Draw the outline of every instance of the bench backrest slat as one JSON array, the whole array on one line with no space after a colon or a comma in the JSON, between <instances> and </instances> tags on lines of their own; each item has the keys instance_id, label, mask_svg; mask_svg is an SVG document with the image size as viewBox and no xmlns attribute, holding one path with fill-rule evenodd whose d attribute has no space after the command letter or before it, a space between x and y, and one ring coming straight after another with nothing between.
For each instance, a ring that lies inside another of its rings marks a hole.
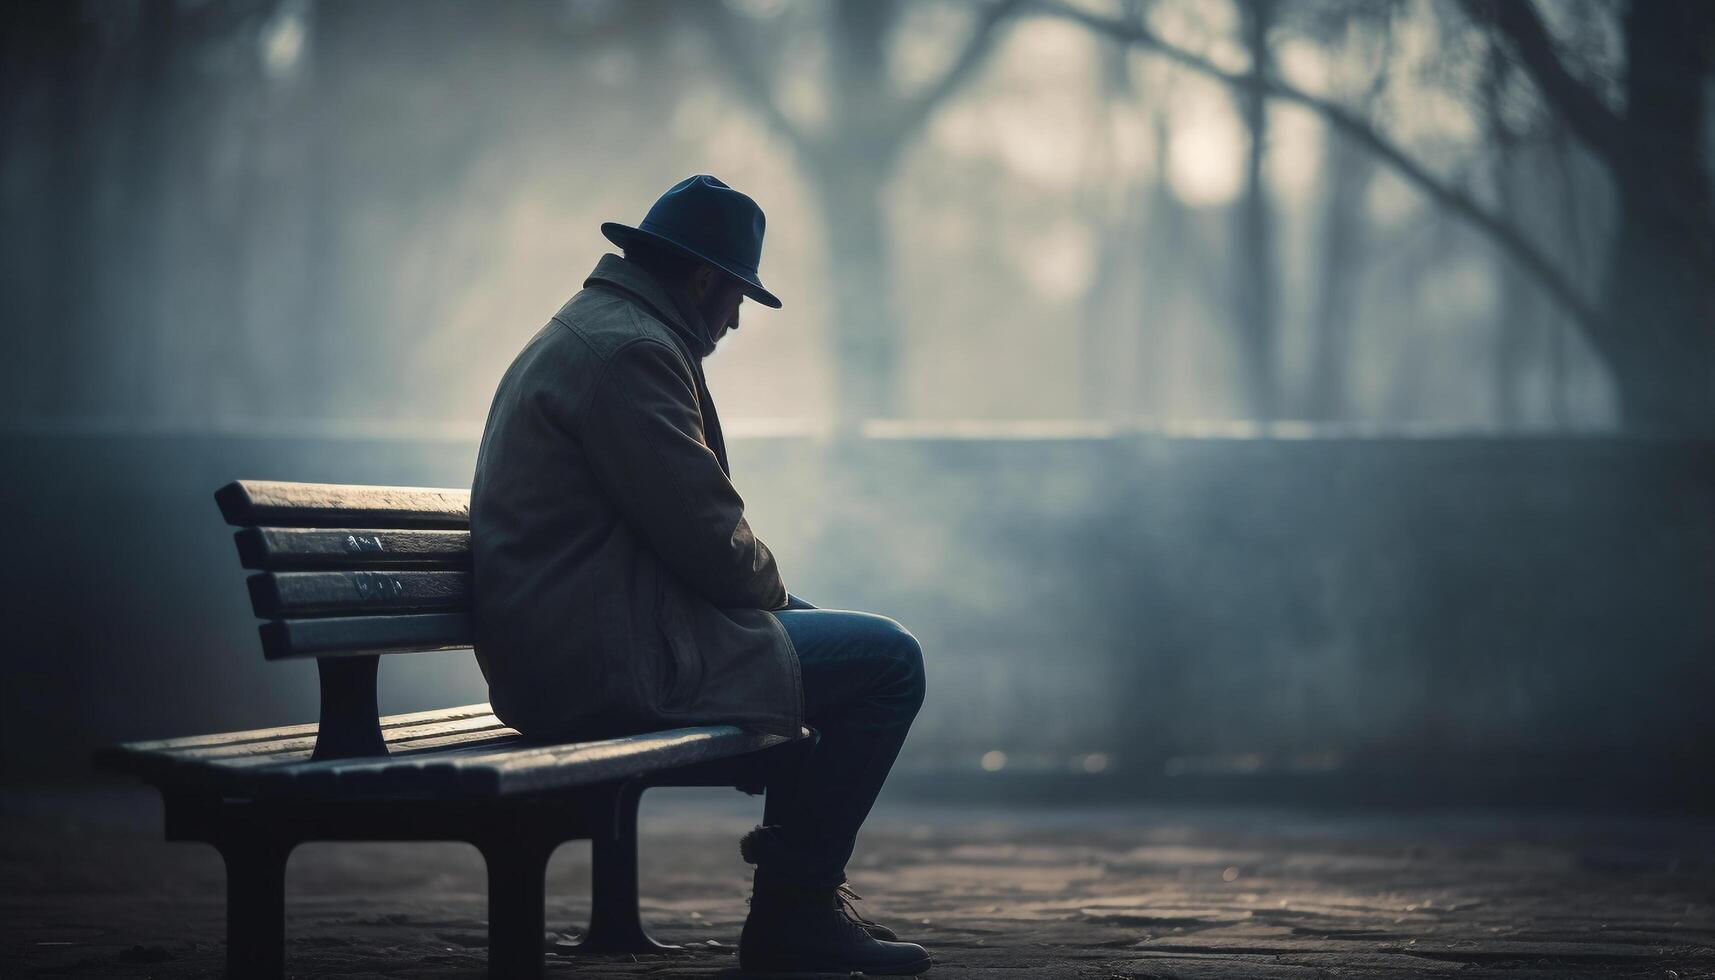
<instances>
[{"instance_id":1,"label":"bench backrest slat","mask_svg":"<svg viewBox=\"0 0 1715 980\"><path fill-rule=\"evenodd\" d=\"M271 620L260 627L265 658L270 660L303 657L361 656L379 653L423 652L469 647L474 643L471 619L467 612L436 613Z\"/></svg>"},{"instance_id":2,"label":"bench backrest slat","mask_svg":"<svg viewBox=\"0 0 1715 980\"><path fill-rule=\"evenodd\" d=\"M469 494L466 490L239 480L220 488L214 495L225 519L241 527L234 536L242 565L259 571L246 582L260 627L264 655L269 659L346 657L453 649L472 646L469 511Z\"/></svg>"},{"instance_id":3,"label":"bench backrest slat","mask_svg":"<svg viewBox=\"0 0 1715 980\"><path fill-rule=\"evenodd\" d=\"M316 658L322 706L312 756L316 760L387 756L389 742L380 726L376 683L379 655L467 648L473 645L468 490L239 480L220 488L214 496L226 521L241 528L234 537L242 564L259 570L246 581L255 613L266 621L258 628L266 659ZM237 749L238 757L266 759L270 756Z\"/></svg>"},{"instance_id":4,"label":"bench backrest slat","mask_svg":"<svg viewBox=\"0 0 1715 980\"><path fill-rule=\"evenodd\" d=\"M227 484L216 492L216 500L226 521L233 526L425 528L469 529L469 494L468 490L344 485L242 480Z\"/></svg>"},{"instance_id":5,"label":"bench backrest slat","mask_svg":"<svg viewBox=\"0 0 1715 980\"><path fill-rule=\"evenodd\" d=\"M243 568L266 571L280 571L355 568L381 568L466 569L470 563L470 532L461 530L247 527L234 533Z\"/></svg>"},{"instance_id":6,"label":"bench backrest slat","mask_svg":"<svg viewBox=\"0 0 1715 980\"><path fill-rule=\"evenodd\" d=\"M262 618L357 615L395 612L468 609L470 600L470 576L468 572L377 569L342 571L263 572L247 579L255 615Z\"/></svg>"}]
</instances>

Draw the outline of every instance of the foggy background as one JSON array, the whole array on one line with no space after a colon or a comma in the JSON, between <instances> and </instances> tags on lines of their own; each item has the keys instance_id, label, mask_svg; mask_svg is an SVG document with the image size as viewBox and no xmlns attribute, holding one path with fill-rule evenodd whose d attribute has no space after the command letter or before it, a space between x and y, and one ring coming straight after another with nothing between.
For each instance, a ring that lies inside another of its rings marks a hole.
<instances>
[{"instance_id":1,"label":"foggy background","mask_svg":"<svg viewBox=\"0 0 1715 980\"><path fill-rule=\"evenodd\" d=\"M237 563L210 494L232 477L467 486L489 397L509 360L607 251L598 223L635 220L675 180L709 172L755 197L769 216L762 275L786 309L754 307L707 365L753 525L778 553L790 588L814 602L893 614L925 641L931 696L900 764L908 785L1159 796L1710 802L1715 677L1715 215L1709 169L1715 10L1697 2L1286 0L668 2L372 0L88 0L15 4L0 13L0 222L6 623L0 759L9 775L76 770L98 742L300 721L315 715L313 667L262 662ZM486 697L468 653L387 658L381 688L389 711L438 707Z\"/></svg>"}]
</instances>

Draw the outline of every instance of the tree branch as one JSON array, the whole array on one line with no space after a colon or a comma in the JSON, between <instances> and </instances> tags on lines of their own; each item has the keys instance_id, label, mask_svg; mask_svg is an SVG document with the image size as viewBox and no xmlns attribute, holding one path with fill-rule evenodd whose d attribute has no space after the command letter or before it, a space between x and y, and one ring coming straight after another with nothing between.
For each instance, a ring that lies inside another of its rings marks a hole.
<instances>
[{"instance_id":1,"label":"tree branch","mask_svg":"<svg viewBox=\"0 0 1715 980\"><path fill-rule=\"evenodd\" d=\"M998 39L1000 25L1024 5L1022 0L997 0L984 6L963 48L942 76L926 86L920 93L906 102L899 114L894 130L903 142L925 124L936 108L962 86L988 56Z\"/></svg>"},{"instance_id":2,"label":"tree branch","mask_svg":"<svg viewBox=\"0 0 1715 980\"><path fill-rule=\"evenodd\" d=\"M1472 20L1501 34L1536 87L1559 117L1593 151L1610 162L1622 153L1623 122L1592 90L1573 77L1561 60L1545 25L1531 0L1460 0L1461 6Z\"/></svg>"},{"instance_id":3,"label":"tree branch","mask_svg":"<svg viewBox=\"0 0 1715 980\"><path fill-rule=\"evenodd\" d=\"M814 158L821 152L820 138L808 132L785 112L775 95L773 81L758 67L764 63L773 64L773 59L765 58L752 40L754 33L734 23L734 19L745 15L734 13L726 4L706 2L692 4L715 43L715 49L726 54L713 59L725 72L742 99L762 116L766 124L788 140L799 153L807 158Z\"/></svg>"},{"instance_id":4,"label":"tree branch","mask_svg":"<svg viewBox=\"0 0 1715 980\"><path fill-rule=\"evenodd\" d=\"M1311 94L1271 76L1263 80L1263 90L1271 97L1301 106L1321 116L1326 123L1390 166L1396 173L1443 209L1481 231L1530 274L1593 338L1602 333L1603 321L1595 308L1544 254L1517 229L1459 188L1441 180L1362 119L1332 101ZM1144 25L1095 15L1057 0L1034 0L1033 7L1044 13L1069 19L1100 33L1156 53L1182 67L1235 88L1256 83L1248 73L1229 72L1200 55L1169 44Z\"/></svg>"}]
</instances>

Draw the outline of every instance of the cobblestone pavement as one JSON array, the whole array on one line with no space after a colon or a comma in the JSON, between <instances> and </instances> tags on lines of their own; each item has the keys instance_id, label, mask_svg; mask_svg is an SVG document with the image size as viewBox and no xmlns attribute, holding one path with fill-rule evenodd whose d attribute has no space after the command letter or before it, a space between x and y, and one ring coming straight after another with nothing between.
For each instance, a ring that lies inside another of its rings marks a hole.
<instances>
[{"instance_id":1,"label":"cobblestone pavement","mask_svg":"<svg viewBox=\"0 0 1715 980\"><path fill-rule=\"evenodd\" d=\"M866 832L852 876L868 913L931 947L937 977L1164 978L1715 977L1715 822L1507 813L1407 814L1168 808L951 807L886 803ZM146 789L112 787L28 790L13 787L0 806L0 977L217 977L222 969L223 888L221 862L206 846L162 843L159 807ZM483 871L475 851L460 845L320 845L296 852L288 879L288 973L298 977L481 977L485 957ZM633 959L549 957L548 976L730 976L747 887L734 842L761 812L758 803L728 791L659 791L644 805L644 914L659 939L685 945L683 953ZM587 914L588 846L573 844L556 856L549 875L549 920L567 942Z\"/></svg>"}]
</instances>

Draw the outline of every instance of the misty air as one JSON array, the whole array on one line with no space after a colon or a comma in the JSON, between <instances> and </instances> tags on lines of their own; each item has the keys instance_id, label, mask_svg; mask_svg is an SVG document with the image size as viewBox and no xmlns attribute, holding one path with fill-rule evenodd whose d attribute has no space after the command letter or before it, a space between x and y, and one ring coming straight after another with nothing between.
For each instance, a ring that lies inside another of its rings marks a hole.
<instances>
[{"instance_id":1,"label":"misty air","mask_svg":"<svg viewBox=\"0 0 1715 980\"><path fill-rule=\"evenodd\" d=\"M532 978L537 977L1566 978L1715 976L1715 16L1696 0L23 0L0 10L0 435L8 558L0 567L0 976Z\"/></svg>"}]
</instances>

